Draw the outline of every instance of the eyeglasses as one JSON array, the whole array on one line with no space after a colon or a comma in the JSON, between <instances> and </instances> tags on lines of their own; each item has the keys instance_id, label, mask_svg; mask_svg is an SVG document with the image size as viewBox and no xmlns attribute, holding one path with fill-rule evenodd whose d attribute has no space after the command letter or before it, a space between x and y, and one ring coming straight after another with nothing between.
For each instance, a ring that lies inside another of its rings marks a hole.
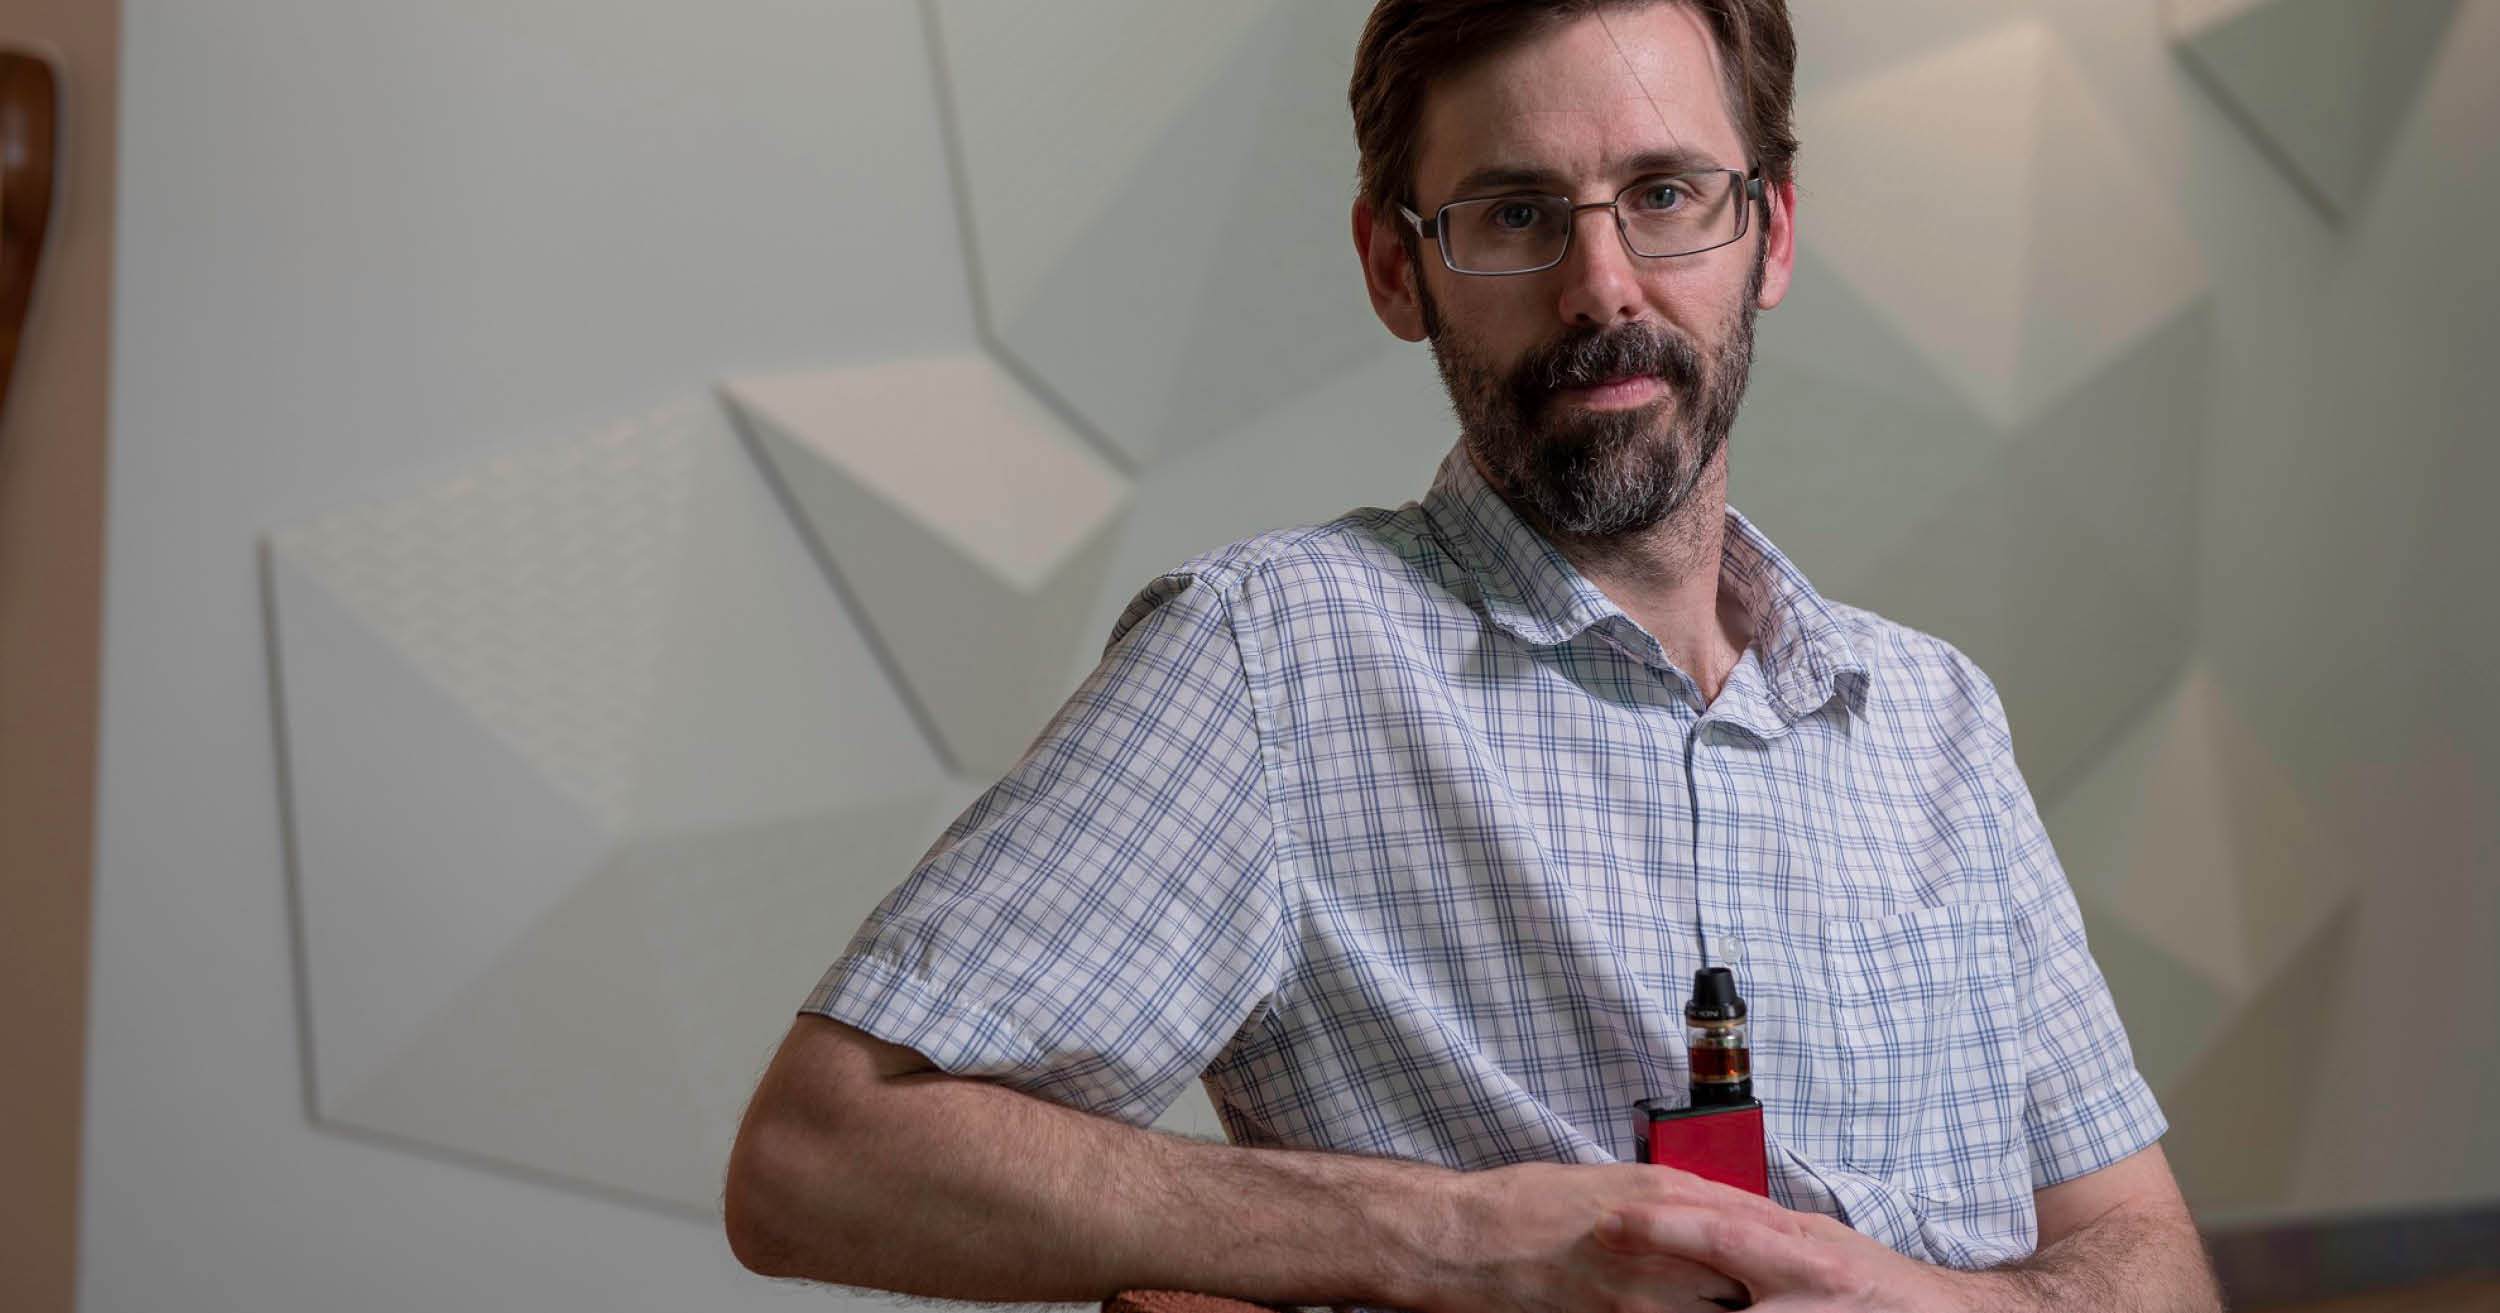
<instances>
[{"instance_id":1,"label":"eyeglasses","mask_svg":"<svg viewBox=\"0 0 2500 1313\"><path fill-rule=\"evenodd\" d=\"M1424 237L1434 240L1446 265L1456 274L1503 275L1537 272L1560 264L1568 254L1578 213L1594 209L1611 210L1624 245L1633 255L1653 259L1695 254L1732 243L1746 234L1749 210L1764 195L1761 176L1730 169L1645 178L1626 187L1610 201L1578 204L1563 196L1516 194L1460 200L1441 206L1429 221L1401 204L1398 211Z\"/></svg>"}]
</instances>

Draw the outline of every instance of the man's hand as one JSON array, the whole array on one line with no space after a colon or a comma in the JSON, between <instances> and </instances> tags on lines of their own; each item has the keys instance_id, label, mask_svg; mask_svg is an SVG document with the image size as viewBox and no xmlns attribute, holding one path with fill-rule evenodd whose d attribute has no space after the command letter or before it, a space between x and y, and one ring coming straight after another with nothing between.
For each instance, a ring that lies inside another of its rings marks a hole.
<instances>
[{"instance_id":1,"label":"man's hand","mask_svg":"<svg viewBox=\"0 0 2500 1313\"><path fill-rule=\"evenodd\" d=\"M1675 1256L1730 1275L1750 1292L1753 1308L1768 1313L1950 1313L2006 1306L1980 1303L1969 1275L1917 1262L1827 1216L1789 1210L1752 1193L1698 1181L1687 1200L1669 1204L1641 1203L1611 1213L1598 1227L1596 1237L1608 1250L1628 1256Z\"/></svg>"},{"instance_id":2,"label":"man's hand","mask_svg":"<svg viewBox=\"0 0 2500 1313\"><path fill-rule=\"evenodd\" d=\"M2152 1313L2214 1313L2222 1307L2200 1240L2157 1145L2095 1172L2039 1192L2042 1248L2026 1260L1978 1272L1962 1272L1916 1262L1826 1216L1793 1212L1749 1193L1698 1180L1683 1186L1676 1201L1630 1203L1600 1223L1596 1236L1606 1247L1628 1256L1673 1256L1703 1265L1743 1283L1764 1313L1822 1313L1826 1310L1874 1310L1904 1313L2016 1313L2075 1308Z\"/></svg>"},{"instance_id":3,"label":"man's hand","mask_svg":"<svg viewBox=\"0 0 2500 1313\"><path fill-rule=\"evenodd\" d=\"M1741 1305L1746 1290L1736 1280L1686 1255L1604 1244L1599 1232L1605 1218L1627 1212L1709 1207L1726 1188L1681 1171L1656 1166L1526 1164L1471 1174L1458 1216L1471 1260L1461 1281L1424 1306L1432 1313L1471 1313L1475 1310L1657 1309L1675 1313ZM1777 1207L1748 1193L1730 1191L1768 1207Z\"/></svg>"}]
</instances>

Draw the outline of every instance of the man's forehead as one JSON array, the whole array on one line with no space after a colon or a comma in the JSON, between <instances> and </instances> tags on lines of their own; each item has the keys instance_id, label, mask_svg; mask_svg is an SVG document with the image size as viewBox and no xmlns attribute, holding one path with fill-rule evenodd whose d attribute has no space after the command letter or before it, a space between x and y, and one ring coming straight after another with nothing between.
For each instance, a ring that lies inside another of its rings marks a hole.
<instances>
[{"instance_id":1,"label":"man's forehead","mask_svg":"<svg viewBox=\"0 0 2500 1313\"><path fill-rule=\"evenodd\" d=\"M1595 176L1634 160L1677 154L1727 167L1744 167L1742 143L1724 104L1716 45L1703 18L1685 4L1660 4L1578 18L1434 86L1426 102L1417 183L1427 188L1488 168L1537 168L1577 176Z\"/></svg>"}]
</instances>

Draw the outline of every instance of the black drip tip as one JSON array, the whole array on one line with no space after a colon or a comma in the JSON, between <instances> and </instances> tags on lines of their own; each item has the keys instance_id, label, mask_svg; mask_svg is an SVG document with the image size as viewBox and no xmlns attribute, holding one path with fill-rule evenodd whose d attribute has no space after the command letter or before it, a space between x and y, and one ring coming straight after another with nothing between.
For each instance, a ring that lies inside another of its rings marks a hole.
<instances>
[{"instance_id":1,"label":"black drip tip","mask_svg":"<svg viewBox=\"0 0 2500 1313\"><path fill-rule=\"evenodd\" d=\"M1688 1020L1702 1022L1743 1020L1747 1015L1745 1003L1738 994L1732 970L1724 966L1703 967L1695 973L1693 993L1686 1010Z\"/></svg>"}]
</instances>

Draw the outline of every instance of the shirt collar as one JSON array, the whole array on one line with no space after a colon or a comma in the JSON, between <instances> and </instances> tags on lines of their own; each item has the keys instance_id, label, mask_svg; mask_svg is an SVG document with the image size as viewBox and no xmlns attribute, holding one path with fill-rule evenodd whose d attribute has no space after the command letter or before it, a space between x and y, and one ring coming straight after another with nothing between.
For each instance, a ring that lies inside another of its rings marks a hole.
<instances>
[{"instance_id":1,"label":"shirt collar","mask_svg":"<svg viewBox=\"0 0 2500 1313\"><path fill-rule=\"evenodd\" d=\"M1446 456L1422 505L1427 517L1478 585L1478 606L1492 624L1534 645L1559 645L1602 625L1654 666L1671 666L1658 644L1488 486L1461 444ZM1748 650L1761 665L1771 709L1789 724L1838 697L1853 715L1862 714L1871 674L1839 620L1797 567L1741 513L1729 505L1722 548L1721 587L1737 594L1747 614L1752 635Z\"/></svg>"}]
</instances>

